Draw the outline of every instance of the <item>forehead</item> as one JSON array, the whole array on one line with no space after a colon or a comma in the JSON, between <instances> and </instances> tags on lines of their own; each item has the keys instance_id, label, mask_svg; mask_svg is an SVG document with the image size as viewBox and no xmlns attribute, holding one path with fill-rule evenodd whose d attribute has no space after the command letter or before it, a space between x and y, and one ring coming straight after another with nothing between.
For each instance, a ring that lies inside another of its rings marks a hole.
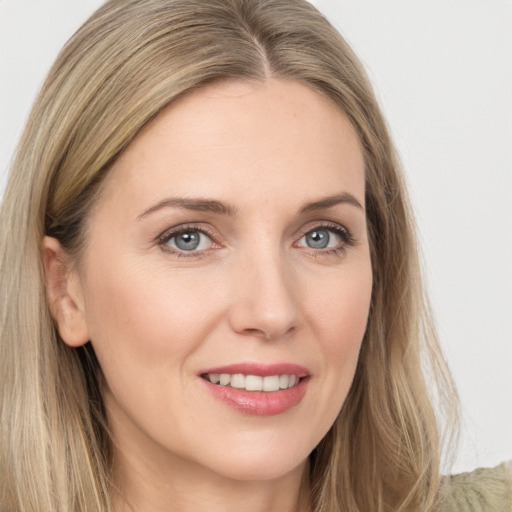
<instances>
[{"instance_id":1,"label":"forehead","mask_svg":"<svg viewBox=\"0 0 512 512\"><path fill-rule=\"evenodd\" d=\"M119 194L124 193L124 200L132 203L157 201L167 194L175 195L214 196L222 200L265 201L293 197L299 201L316 194L324 194L334 189L348 189L364 203L364 161L357 134L344 114L333 103L303 84L279 79L270 79L263 82L223 82L210 85L185 95L163 110L149 125L144 128L121 155L113 166L105 186Z\"/></svg>"}]
</instances>

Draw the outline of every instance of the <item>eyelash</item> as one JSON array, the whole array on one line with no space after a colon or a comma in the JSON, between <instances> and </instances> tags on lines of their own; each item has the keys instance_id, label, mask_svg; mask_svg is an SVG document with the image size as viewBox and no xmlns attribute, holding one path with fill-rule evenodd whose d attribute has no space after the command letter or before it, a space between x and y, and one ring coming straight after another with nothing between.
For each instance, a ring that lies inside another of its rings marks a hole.
<instances>
[{"instance_id":1,"label":"eyelash","mask_svg":"<svg viewBox=\"0 0 512 512\"><path fill-rule=\"evenodd\" d=\"M316 258L321 256L342 255L346 253L348 248L356 245L356 240L348 229L338 224L324 221L318 224L311 225L301 231L299 236L294 246L306 235L316 230L324 230L332 233L333 232L342 239L342 246L325 249L317 249L309 248L312 256ZM215 234L210 230L202 226L194 224L186 224L166 231L157 237L157 243L163 251L179 257L203 257L210 249L195 251L188 251L176 250L168 245L171 240L181 234L187 232L197 232L202 234L211 239L213 244L222 247L215 240Z\"/></svg>"},{"instance_id":2,"label":"eyelash","mask_svg":"<svg viewBox=\"0 0 512 512\"><path fill-rule=\"evenodd\" d=\"M172 248L167 244L175 237L186 232L197 232L207 236L215 244L215 234L210 230L202 226L194 224L185 224L164 232L157 237L157 242L160 246L162 250L178 257L203 257L208 250L198 251L182 251ZM221 246L216 244L219 248Z\"/></svg>"},{"instance_id":3,"label":"eyelash","mask_svg":"<svg viewBox=\"0 0 512 512\"><path fill-rule=\"evenodd\" d=\"M310 248L312 256L316 258L330 256L343 255L347 252L348 248L352 247L357 243L352 233L347 228L335 223L324 221L319 224L310 225L302 230L298 240L300 240L306 235L314 231L324 230L329 232L333 232L339 236L342 240L342 244L340 246L326 249L316 249Z\"/></svg>"}]
</instances>

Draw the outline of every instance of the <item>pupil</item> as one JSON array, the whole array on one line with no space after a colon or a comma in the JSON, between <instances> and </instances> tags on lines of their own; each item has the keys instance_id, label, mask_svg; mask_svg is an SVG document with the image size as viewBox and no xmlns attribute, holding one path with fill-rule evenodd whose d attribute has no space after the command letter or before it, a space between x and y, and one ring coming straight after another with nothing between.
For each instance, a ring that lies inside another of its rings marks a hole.
<instances>
[{"instance_id":1,"label":"pupil","mask_svg":"<svg viewBox=\"0 0 512 512\"><path fill-rule=\"evenodd\" d=\"M200 240L200 235L196 232L184 232L177 236L175 240L176 245L179 249L187 251L193 250L197 248L199 244Z\"/></svg>"},{"instance_id":2,"label":"pupil","mask_svg":"<svg viewBox=\"0 0 512 512\"><path fill-rule=\"evenodd\" d=\"M307 234L306 237L307 245L312 248L318 249L322 249L327 247L329 242L329 233L325 230L316 230Z\"/></svg>"}]
</instances>

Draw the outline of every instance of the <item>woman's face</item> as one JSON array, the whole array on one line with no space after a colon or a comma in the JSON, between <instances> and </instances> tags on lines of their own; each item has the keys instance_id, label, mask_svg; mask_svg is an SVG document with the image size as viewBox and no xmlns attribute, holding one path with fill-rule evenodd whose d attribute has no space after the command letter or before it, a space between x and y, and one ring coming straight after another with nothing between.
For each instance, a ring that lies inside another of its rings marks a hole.
<instances>
[{"instance_id":1,"label":"woman's face","mask_svg":"<svg viewBox=\"0 0 512 512\"><path fill-rule=\"evenodd\" d=\"M159 464L184 470L201 470L236 479L270 479L284 475L301 466L334 422L351 386L368 315L372 281L365 211L364 161L357 137L347 119L323 97L301 84L271 78L263 83L232 82L212 85L189 94L172 104L138 135L112 168L89 220L86 248L78 271L75 301L105 376L105 400L114 436L125 458L136 463Z\"/></svg>"}]
</instances>

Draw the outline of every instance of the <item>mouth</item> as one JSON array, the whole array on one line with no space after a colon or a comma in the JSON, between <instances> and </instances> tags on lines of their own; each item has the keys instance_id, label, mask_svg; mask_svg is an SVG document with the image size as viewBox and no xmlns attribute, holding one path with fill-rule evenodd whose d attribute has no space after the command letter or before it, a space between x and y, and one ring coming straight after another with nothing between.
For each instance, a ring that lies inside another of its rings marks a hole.
<instances>
[{"instance_id":1,"label":"mouth","mask_svg":"<svg viewBox=\"0 0 512 512\"><path fill-rule=\"evenodd\" d=\"M298 405L305 396L311 376L306 368L293 364L276 364L243 363L214 368L202 371L199 376L213 397L229 406L237 411L247 415L268 416L280 414Z\"/></svg>"},{"instance_id":2,"label":"mouth","mask_svg":"<svg viewBox=\"0 0 512 512\"><path fill-rule=\"evenodd\" d=\"M238 389L244 389L247 391L253 391L274 392L291 388L298 385L301 380L306 378L294 374L270 375L265 376L257 375L245 375L241 373L230 374L228 373L205 373L200 376L213 384L221 386L229 386Z\"/></svg>"}]
</instances>

